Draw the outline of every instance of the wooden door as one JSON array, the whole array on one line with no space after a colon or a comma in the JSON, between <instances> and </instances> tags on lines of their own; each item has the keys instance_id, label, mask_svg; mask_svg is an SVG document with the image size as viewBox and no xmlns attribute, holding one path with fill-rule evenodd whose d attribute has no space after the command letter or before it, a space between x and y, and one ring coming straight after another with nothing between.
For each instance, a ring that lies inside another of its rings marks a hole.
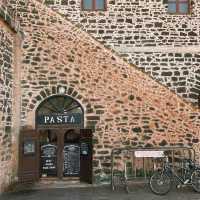
<instances>
[{"instance_id":1,"label":"wooden door","mask_svg":"<svg viewBox=\"0 0 200 200\"><path fill-rule=\"evenodd\" d=\"M19 151L19 181L25 183L29 182L28 183L37 181L39 178L39 148L38 133L34 130L23 130L20 132Z\"/></svg>"},{"instance_id":2,"label":"wooden door","mask_svg":"<svg viewBox=\"0 0 200 200\"><path fill-rule=\"evenodd\" d=\"M92 144L92 130L90 129L81 129L80 132L80 181L83 182L92 183L92 155L93 151Z\"/></svg>"}]
</instances>

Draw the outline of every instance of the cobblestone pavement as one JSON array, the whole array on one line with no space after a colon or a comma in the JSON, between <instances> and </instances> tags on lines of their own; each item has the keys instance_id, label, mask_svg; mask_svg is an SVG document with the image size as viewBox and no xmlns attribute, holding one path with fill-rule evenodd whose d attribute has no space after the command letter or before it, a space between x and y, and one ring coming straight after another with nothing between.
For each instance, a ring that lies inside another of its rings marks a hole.
<instances>
[{"instance_id":1,"label":"cobblestone pavement","mask_svg":"<svg viewBox=\"0 0 200 200\"><path fill-rule=\"evenodd\" d=\"M136 186L132 189L131 193L127 194L123 189L119 189L113 192L108 186L102 186L100 187L75 188L55 189L32 190L27 190L3 194L0 196L0 200L162 200L200 200L200 194L196 193L190 188L172 189L167 195L161 196L155 195L151 192L147 186Z\"/></svg>"}]
</instances>

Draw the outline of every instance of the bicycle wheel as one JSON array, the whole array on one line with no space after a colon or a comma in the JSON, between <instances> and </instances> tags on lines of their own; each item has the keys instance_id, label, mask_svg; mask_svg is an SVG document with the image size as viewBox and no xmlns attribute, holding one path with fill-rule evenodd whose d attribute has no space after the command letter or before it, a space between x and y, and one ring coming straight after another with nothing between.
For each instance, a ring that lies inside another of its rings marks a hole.
<instances>
[{"instance_id":1,"label":"bicycle wheel","mask_svg":"<svg viewBox=\"0 0 200 200\"><path fill-rule=\"evenodd\" d=\"M191 181L193 189L197 192L200 192L200 170L196 170L192 173L191 177Z\"/></svg>"},{"instance_id":2,"label":"bicycle wheel","mask_svg":"<svg viewBox=\"0 0 200 200\"><path fill-rule=\"evenodd\" d=\"M153 172L155 173L151 176L149 184L150 184L150 188L152 192L159 195L163 195L169 192L169 191L171 187L171 181L170 177L165 174L162 173L157 171L158 172Z\"/></svg>"}]
</instances>

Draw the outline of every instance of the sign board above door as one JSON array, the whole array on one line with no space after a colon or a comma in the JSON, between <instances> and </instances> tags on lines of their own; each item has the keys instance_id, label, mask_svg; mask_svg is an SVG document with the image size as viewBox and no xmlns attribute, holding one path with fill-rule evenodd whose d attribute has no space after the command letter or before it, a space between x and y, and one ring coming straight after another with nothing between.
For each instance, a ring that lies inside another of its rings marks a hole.
<instances>
[{"instance_id":1,"label":"sign board above door","mask_svg":"<svg viewBox=\"0 0 200 200\"><path fill-rule=\"evenodd\" d=\"M37 125L42 126L44 126L49 125L47 126L54 125L78 125L83 123L82 114L78 113L71 113L69 114L65 114L49 115L38 115L37 118Z\"/></svg>"}]
</instances>

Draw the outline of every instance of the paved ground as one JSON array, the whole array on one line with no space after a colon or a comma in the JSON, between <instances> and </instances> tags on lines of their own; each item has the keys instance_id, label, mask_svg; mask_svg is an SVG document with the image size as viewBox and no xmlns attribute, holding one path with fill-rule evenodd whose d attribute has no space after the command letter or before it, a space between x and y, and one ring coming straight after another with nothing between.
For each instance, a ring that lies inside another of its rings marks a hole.
<instances>
[{"instance_id":1,"label":"paved ground","mask_svg":"<svg viewBox=\"0 0 200 200\"><path fill-rule=\"evenodd\" d=\"M161 196L154 195L147 186L141 185L133 187L131 193L127 194L123 189L119 189L113 192L108 186L94 187L78 188L52 189L32 190L28 190L15 192L11 192L6 194L0 195L0 200L162 200L200 200L200 194L196 193L190 188L172 189L167 195Z\"/></svg>"}]
</instances>

